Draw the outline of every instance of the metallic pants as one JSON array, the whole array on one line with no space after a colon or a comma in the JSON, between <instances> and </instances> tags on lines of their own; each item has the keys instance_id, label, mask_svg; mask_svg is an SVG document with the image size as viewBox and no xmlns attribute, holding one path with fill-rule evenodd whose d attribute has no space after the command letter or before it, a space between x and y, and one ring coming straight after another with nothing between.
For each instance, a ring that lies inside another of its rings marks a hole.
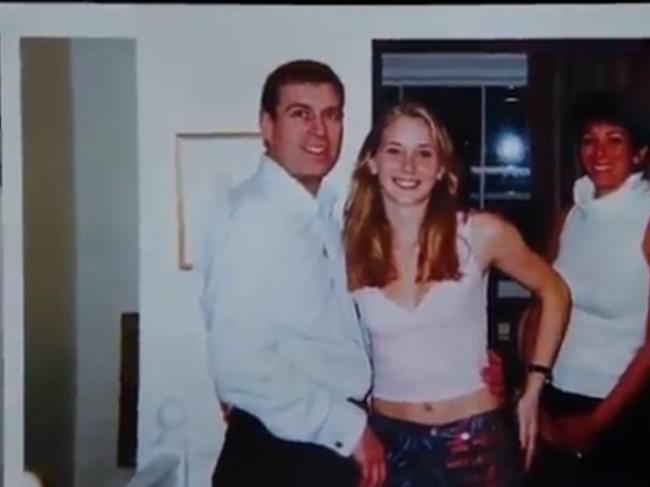
<instances>
[{"instance_id":1,"label":"metallic pants","mask_svg":"<svg viewBox=\"0 0 650 487\"><path fill-rule=\"evenodd\" d=\"M435 427L391 418L374 413L370 417L370 424L386 446L388 474L384 487L516 487L523 485L522 455L519 449L515 423L511 414L504 408L483 413Z\"/></svg>"}]
</instances>

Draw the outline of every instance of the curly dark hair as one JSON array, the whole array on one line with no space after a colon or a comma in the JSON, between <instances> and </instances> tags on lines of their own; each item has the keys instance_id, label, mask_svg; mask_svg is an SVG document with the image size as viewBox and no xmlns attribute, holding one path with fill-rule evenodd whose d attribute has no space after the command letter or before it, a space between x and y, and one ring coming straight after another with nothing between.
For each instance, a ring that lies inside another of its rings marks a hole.
<instances>
[{"instance_id":1,"label":"curly dark hair","mask_svg":"<svg viewBox=\"0 0 650 487\"><path fill-rule=\"evenodd\" d=\"M571 127L574 140L579 140L588 125L595 122L605 122L620 126L627 132L634 148L638 149L648 145L650 139L647 120L648 112L643 108L645 104L642 98L623 91L609 90L586 92L576 98L571 115Z\"/></svg>"}]
</instances>

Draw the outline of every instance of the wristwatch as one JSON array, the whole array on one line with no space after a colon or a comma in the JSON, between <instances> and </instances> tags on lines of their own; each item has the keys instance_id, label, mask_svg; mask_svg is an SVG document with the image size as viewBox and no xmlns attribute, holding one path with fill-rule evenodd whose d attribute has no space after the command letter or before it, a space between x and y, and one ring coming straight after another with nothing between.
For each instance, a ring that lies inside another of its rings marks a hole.
<instances>
[{"instance_id":1,"label":"wristwatch","mask_svg":"<svg viewBox=\"0 0 650 487\"><path fill-rule=\"evenodd\" d=\"M541 373L545 378L545 383L550 384L552 381L552 370L550 367L538 364L530 363L527 368L528 373Z\"/></svg>"}]
</instances>

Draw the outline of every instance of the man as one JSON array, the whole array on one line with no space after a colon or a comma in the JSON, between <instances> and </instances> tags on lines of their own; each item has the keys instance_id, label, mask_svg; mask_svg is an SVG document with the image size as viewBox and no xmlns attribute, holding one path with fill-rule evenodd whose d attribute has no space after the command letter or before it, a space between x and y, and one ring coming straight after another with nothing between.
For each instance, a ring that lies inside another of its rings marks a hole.
<instances>
[{"instance_id":1,"label":"man","mask_svg":"<svg viewBox=\"0 0 650 487\"><path fill-rule=\"evenodd\" d=\"M268 76L263 89L259 122L266 149L257 174L230 192L225 208L212 223L212 236L204 270L205 282L202 304L208 330L210 367L219 399L231 406L225 442L212 479L214 487L319 487L379 487L385 476L383 447L366 422L366 413L361 405L371 386L371 371L365 343L347 287L339 231L332 217L333 200L320 184L339 158L343 131L344 86L328 65L306 59L283 64Z\"/></svg>"}]
</instances>

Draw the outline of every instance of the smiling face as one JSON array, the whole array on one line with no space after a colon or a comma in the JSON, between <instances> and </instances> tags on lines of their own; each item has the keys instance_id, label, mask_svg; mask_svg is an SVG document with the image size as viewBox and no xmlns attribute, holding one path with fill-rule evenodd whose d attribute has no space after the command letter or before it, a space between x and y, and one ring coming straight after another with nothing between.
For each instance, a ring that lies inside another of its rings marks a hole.
<instances>
[{"instance_id":1,"label":"smiling face","mask_svg":"<svg viewBox=\"0 0 650 487\"><path fill-rule=\"evenodd\" d=\"M333 86L327 83L296 83L284 85L280 88L278 101L274 114L262 112L260 120L260 128L267 146L268 155L279 164L313 193L317 191L321 181L335 165L341 146L343 129L341 101Z\"/></svg>"},{"instance_id":2,"label":"smiling face","mask_svg":"<svg viewBox=\"0 0 650 487\"><path fill-rule=\"evenodd\" d=\"M644 158L647 147L636 148L632 142L629 134L625 128L619 125L606 122L593 122L586 125L581 137L579 152L581 162L587 174L594 184L596 189L596 196L602 196L617 190L637 168Z\"/></svg>"},{"instance_id":3,"label":"smiling face","mask_svg":"<svg viewBox=\"0 0 650 487\"><path fill-rule=\"evenodd\" d=\"M444 125L425 105L412 101L405 101L387 108L381 116L376 118L360 149L344 214L344 239L350 288L355 289L363 286L384 287L399 278L400 266L395 257L395 250L399 247L410 257L414 256L413 249L418 247L415 281L419 283L460 278L458 256L456 251L459 174L459 162L455 154L452 140Z\"/></svg>"},{"instance_id":4,"label":"smiling face","mask_svg":"<svg viewBox=\"0 0 650 487\"><path fill-rule=\"evenodd\" d=\"M422 118L403 115L395 119L385 127L382 133L380 144L374 156L368 160L368 164L372 173L377 175L378 180L384 200L388 203L403 206L422 206L426 205L435 184L444 173L445 169L437 150L430 125Z\"/></svg>"}]
</instances>

